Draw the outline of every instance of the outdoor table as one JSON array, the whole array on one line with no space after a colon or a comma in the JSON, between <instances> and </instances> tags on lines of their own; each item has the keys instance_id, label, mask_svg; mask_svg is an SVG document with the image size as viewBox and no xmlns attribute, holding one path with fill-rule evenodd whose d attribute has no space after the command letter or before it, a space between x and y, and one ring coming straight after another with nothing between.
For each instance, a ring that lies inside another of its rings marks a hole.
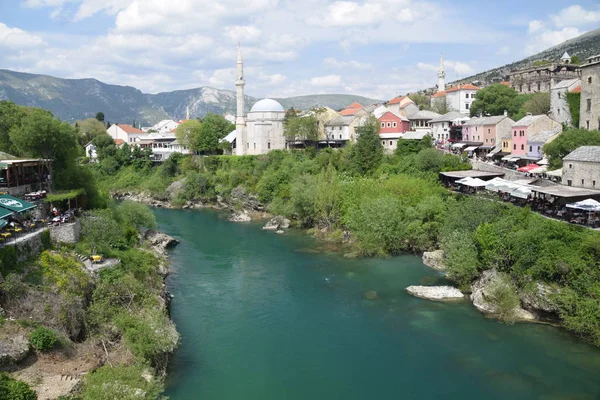
<instances>
[{"instance_id":1,"label":"outdoor table","mask_svg":"<svg viewBox=\"0 0 600 400\"><path fill-rule=\"evenodd\" d=\"M93 255L92 257L91 255L92 262L97 263L102 261L102 256L100 255Z\"/></svg>"},{"instance_id":2,"label":"outdoor table","mask_svg":"<svg viewBox=\"0 0 600 400\"><path fill-rule=\"evenodd\" d=\"M0 233L0 236L4 237L2 238L7 238L11 236L11 233L9 232L2 232L4 233Z\"/></svg>"},{"instance_id":3,"label":"outdoor table","mask_svg":"<svg viewBox=\"0 0 600 400\"><path fill-rule=\"evenodd\" d=\"M21 228L15 228L13 229L15 233L19 233L23 231L23 229Z\"/></svg>"}]
</instances>

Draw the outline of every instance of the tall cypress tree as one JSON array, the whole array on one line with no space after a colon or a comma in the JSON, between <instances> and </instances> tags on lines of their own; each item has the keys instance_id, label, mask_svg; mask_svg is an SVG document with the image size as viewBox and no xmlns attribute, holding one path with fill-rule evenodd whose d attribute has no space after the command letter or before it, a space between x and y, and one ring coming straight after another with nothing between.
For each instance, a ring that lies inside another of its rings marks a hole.
<instances>
[{"instance_id":1,"label":"tall cypress tree","mask_svg":"<svg viewBox=\"0 0 600 400\"><path fill-rule=\"evenodd\" d=\"M382 161L383 157L383 147L379 136L380 126L379 122L375 117L371 117L361 126L356 128L357 137L357 141L352 150L352 156L351 158L354 169L359 175L367 175L371 174L378 168Z\"/></svg>"}]
</instances>

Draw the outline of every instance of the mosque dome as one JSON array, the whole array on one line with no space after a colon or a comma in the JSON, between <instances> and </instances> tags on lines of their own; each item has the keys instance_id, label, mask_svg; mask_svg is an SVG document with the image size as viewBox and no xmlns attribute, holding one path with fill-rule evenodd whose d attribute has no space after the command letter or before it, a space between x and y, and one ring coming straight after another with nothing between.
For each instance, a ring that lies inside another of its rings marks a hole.
<instances>
[{"instance_id":1,"label":"mosque dome","mask_svg":"<svg viewBox=\"0 0 600 400\"><path fill-rule=\"evenodd\" d=\"M252 107L250 112L285 112L283 106L275 100L266 98L258 101Z\"/></svg>"}]
</instances>

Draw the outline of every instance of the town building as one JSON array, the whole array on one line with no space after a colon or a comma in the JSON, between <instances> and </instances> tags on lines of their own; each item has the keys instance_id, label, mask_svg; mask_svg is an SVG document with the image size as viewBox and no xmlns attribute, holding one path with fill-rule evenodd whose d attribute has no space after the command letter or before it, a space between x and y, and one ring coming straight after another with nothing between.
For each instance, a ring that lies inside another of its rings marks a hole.
<instances>
[{"instance_id":1,"label":"town building","mask_svg":"<svg viewBox=\"0 0 600 400\"><path fill-rule=\"evenodd\" d=\"M574 91L576 89L581 86L581 79L567 79L553 85L550 90L551 107L549 116L556 121L562 124L571 125L572 121L571 113L567 99L567 94Z\"/></svg>"},{"instance_id":2,"label":"town building","mask_svg":"<svg viewBox=\"0 0 600 400\"><path fill-rule=\"evenodd\" d=\"M364 124L369 116L363 115L359 116L353 115L347 115L345 116L339 116L325 123L326 140L329 146L334 147L343 147L349 142L355 142L357 136L356 129Z\"/></svg>"},{"instance_id":3,"label":"town building","mask_svg":"<svg viewBox=\"0 0 600 400\"><path fill-rule=\"evenodd\" d=\"M344 109L339 112L340 115L345 116L349 116L354 115L358 113L362 110L363 110L364 106L357 102L354 102ZM362 111L365 112L366 114L366 111Z\"/></svg>"},{"instance_id":4,"label":"town building","mask_svg":"<svg viewBox=\"0 0 600 400\"><path fill-rule=\"evenodd\" d=\"M469 114L471 105L475 101L476 93L480 88L471 84L459 84L448 89L434 94L431 99L431 103L432 107L441 102L446 102L448 109L452 111L457 111L463 114Z\"/></svg>"},{"instance_id":5,"label":"town building","mask_svg":"<svg viewBox=\"0 0 600 400\"><path fill-rule=\"evenodd\" d=\"M541 159L544 157L543 148L544 144L549 143L555 139L560 134L562 130L553 130L549 131L543 131L536 134L527 139L527 156L533 159Z\"/></svg>"},{"instance_id":6,"label":"town building","mask_svg":"<svg viewBox=\"0 0 600 400\"><path fill-rule=\"evenodd\" d=\"M563 158L562 180L563 184L570 186L595 189L600 188L600 146L583 146L578 148Z\"/></svg>"},{"instance_id":7,"label":"town building","mask_svg":"<svg viewBox=\"0 0 600 400\"><path fill-rule=\"evenodd\" d=\"M580 115L580 128L591 129L596 129L600 130L600 54L595 56L588 58L585 63L581 65L582 74L581 79L581 92Z\"/></svg>"},{"instance_id":8,"label":"town building","mask_svg":"<svg viewBox=\"0 0 600 400\"><path fill-rule=\"evenodd\" d=\"M175 129L179 126L181 122L178 122L171 119L165 119L167 120L162 120L156 124L150 127L146 127L142 128L143 131L149 133L155 132L162 133L166 133L171 131Z\"/></svg>"},{"instance_id":9,"label":"town building","mask_svg":"<svg viewBox=\"0 0 600 400\"><path fill-rule=\"evenodd\" d=\"M153 160L161 162L166 160L171 155L174 153L191 154L191 150L177 141L176 134L176 129L174 129L169 132L164 132L162 133L156 132L149 134L147 138L138 141L137 144L143 148L149 148L152 150Z\"/></svg>"},{"instance_id":10,"label":"town building","mask_svg":"<svg viewBox=\"0 0 600 400\"><path fill-rule=\"evenodd\" d=\"M397 97L387 102L385 106L388 110L394 114L400 117L410 118L415 113L419 112L419 107L415 104L413 100L408 97Z\"/></svg>"},{"instance_id":11,"label":"town building","mask_svg":"<svg viewBox=\"0 0 600 400\"><path fill-rule=\"evenodd\" d=\"M440 114L430 111L425 110L421 110L414 114L409 117L410 123L410 127L412 131L424 131L431 132L432 128L430 124L430 121L437 118L441 116Z\"/></svg>"},{"instance_id":12,"label":"town building","mask_svg":"<svg viewBox=\"0 0 600 400\"><path fill-rule=\"evenodd\" d=\"M265 154L274 149L283 149L287 148L286 138L285 140L283 123L285 116L285 111L281 104L274 100L270 99L264 99L260 100L254 104L249 113L245 115L245 108L244 90L245 82L243 76L243 61L240 47L238 46L237 66L235 83L236 87L236 127L235 154L240 155L248 155Z\"/></svg>"},{"instance_id":13,"label":"town building","mask_svg":"<svg viewBox=\"0 0 600 400\"><path fill-rule=\"evenodd\" d=\"M462 126L464 122L468 121L471 118L466 115L456 111L452 111L433 119L429 121L431 128L431 135L433 139L439 142L443 142L448 141L451 139L450 131L453 126ZM458 140L462 140L462 135L460 138L455 138Z\"/></svg>"},{"instance_id":14,"label":"town building","mask_svg":"<svg viewBox=\"0 0 600 400\"><path fill-rule=\"evenodd\" d=\"M548 63L544 65L538 65L512 71L508 74L511 87L520 93L528 94L542 92L549 92L553 86L565 80L579 79L581 75L581 70L577 65L571 64L571 58L566 54L558 63Z\"/></svg>"},{"instance_id":15,"label":"town building","mask_svg":"<svg viewBox=\"0 0 600 400\"><path fill-rule=\"evenodd\" d=\"M528 149L527 145L528 139L544 131L554 131L558 132L562 130L562 125L546 115L533 115L529 114L512 125L512 147L511 154L515 156L520 156L527 157L527 153Z\"/></svg>"},{"instance_id":16,"label":"town building","mask_svg":"<svg viewBox=\"0 0 600 400\"><path fill-rule=\"evenodd\" d=\"M402 133L406 132L410 130L410 124L409 120L405 117L401 117L389 111L377 118L380 123L380 133Z\"/></svg>"},{"instance_id":17,"label":"town building","mask_svg":"<svg viewBox=\"0 0 600 400\"><path fill-rule=\"evenodd\" d=\"M512 127L515 122L506 115L502 115L500 116L495 116L476 118L472 118L463 124L463 128L462 132L463 136L463 141L468 142L481 142L483 150L490 150L501 144L501 138L510 135Z\"/></svg>"},{"instance_id":18,"label":"town building","mask_svg":"<svg viewBox=\"0 0 600 400\"><path fill-rule=\"evenodd\" d=\"M142 140L147 138L148 134L140 129L132 126L133 125L115 123L107 129L107 133L114 139L119 139L131 145L134 145L136 141Z\"/></svg>"},{"instance_id":19,"label":"town building","mask_svg":"<svg viewBox=\"0 0 600 400\"><path fill-rule=\"evenodd\" d=\"M96 162L97 160L97 150L95 145L91 142L89 142L84 146L85 152L85 157L87 157L88 158L90 162Z\"/></svg>"}]
</instances>

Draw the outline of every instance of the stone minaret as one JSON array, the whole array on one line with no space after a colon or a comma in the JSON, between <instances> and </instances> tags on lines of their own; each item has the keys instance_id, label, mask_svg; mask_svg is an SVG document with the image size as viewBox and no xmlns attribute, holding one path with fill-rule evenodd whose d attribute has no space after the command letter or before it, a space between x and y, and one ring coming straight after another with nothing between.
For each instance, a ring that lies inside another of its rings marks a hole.
<instances>
[{"instance_id":1,"label":"stone minaret","mask_svg":"<svg viewBox=\"0 0 600 400\"><path fill-rule=\"evenodd\" d=\"M235 85L236 85L236 128L237 131L236 136L236 153L239 155L245 154L246 150L246 140L245 129L246 125L245 121L244 112L245 107L244 90L245 82L243 78L243 63L240 44L238 42L237 68Z\"/></svg>"},{"instance_id":2,"label":"stone minaret","mask_svg":"<svg viewBox=\"0 0 600 400\"><path fill-rule=\"evenodd\" d=\"M444 91L445 89L445 75L443 59L443 55L440 55L440 63L438 73L438 93Z\"/></svg>"}]
</instances>

